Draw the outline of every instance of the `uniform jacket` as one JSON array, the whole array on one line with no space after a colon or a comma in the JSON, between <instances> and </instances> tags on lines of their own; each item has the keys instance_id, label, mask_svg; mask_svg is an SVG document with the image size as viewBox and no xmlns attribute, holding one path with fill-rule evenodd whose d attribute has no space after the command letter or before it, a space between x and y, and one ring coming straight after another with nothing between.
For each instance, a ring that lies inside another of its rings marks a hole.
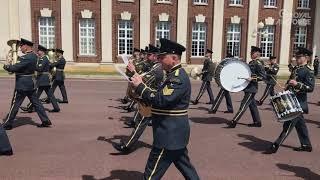
<instances>
[{"instance_id":1,"label":"uniform jacket","mask_svg":"<svg viewBox=\"0 0 320 180\"><path fill-rule=\"evenodd\" d=\"M38 59L37 68L36 66L37 76L37 85L38 87L43 86L50 86L50 77L49 73L50 69L50 63L47 56L43 56Z\"/></svg>"},{"instance_id":2,"label":"uniform jacket","mask_svg":"<svg viewBox=\"0 0 320 180\"><path fill-rule=\"evenodd\" d=\"M36 68L37 60L38 58L36 54L32 52L29 52L24 55L18 58L18 60L16 64L12 65L5 65L3 68L9 72L15 73L15 77L16 81L15 88L17 90L27 91L31 91L35 89L35 82L34 75Z\"/></svg>"},{"instance_id":3,"label":"uniform jacket","mask_svg":"<svg viewBox=\"0 0 320 180\"><path fill-rule=\"evenodd\" d=\"M65 61L64 57L61 58L57 61L51 64L51 67L56 67L55 79L53 80L60 81L64 81L65 77L64 70L66 63L66 59Z\"/></svg>"},{"instance_id":4,"label":"uniform jacket","mask_svg":"<svg viewBox=\"0 0 320 180\"><path fill-rule=\"evenodd\" d=\"M143 101L152 105L153 135L153 146L159 148L164 148L168 150L175 150L182 149L186 147L189 141L190 131L188 116L188 110L191 93L191 86L189 78L185 70L179 65L172 68L171 72L167 72L167 76L163 83L158 90L153 90L144 84L140 84L135 91L142 97Z\"/></svg>"},{"instance_id":5,"label":"uniform jacket","mask_svg":"<svg viewBox=\"0 0 320 180\"><path fill-rule=\"evenodd\" d=\"M263 64L262 64L260 60L253 60L251 61L250 61L249 65L252 75L251 75L252 80L249 84L244 90L244 92L251 93L257 93L258 89L258 81L261 81L266 79L266 75Z\"/></svg>"},{"instance_id":6,"label":"uniform jacket","mask_svg":"<svg viewBox=\"0 0 320 180\"><path fill-rule=\"evenodd\" d=\"M315 85L315 80L313 72L307 65L304 65L300 66L296 66L290 76L290 79L295 79L298 83L298 85L294 87L290 86L287 86L287 88L295 93L298 100L304 112L304 113L308 114L308 108L307 97L307 93L313 92ZM290 81L289 79L288 82Z\"/></svg>"},{"instance_id":7,"label":"uniform jacket","mask_svg":"<svg viewBox=\"0 0 320 180\"><path fill-rule=\"evenodd\" d=\"M266 73L266 78L267 76L266 82L267 84L276 85L277 81L276 83L277 78L277 74L279 70L279 66L278 64L274 64L269 67L265 69Z\"/></svg>"},{"instance_id":8,"label":"uniform jacket","mask_svg":"<svg viewBox=\"0 0 320 180\"><path fill-rule=\"evenodd\" d=\"M206 58L204 61L202 72L202 81L212 81L212 79L214 76L214 72L215 68L213 63L211 59L210 58Z\"/></svg>"}]
</instances>

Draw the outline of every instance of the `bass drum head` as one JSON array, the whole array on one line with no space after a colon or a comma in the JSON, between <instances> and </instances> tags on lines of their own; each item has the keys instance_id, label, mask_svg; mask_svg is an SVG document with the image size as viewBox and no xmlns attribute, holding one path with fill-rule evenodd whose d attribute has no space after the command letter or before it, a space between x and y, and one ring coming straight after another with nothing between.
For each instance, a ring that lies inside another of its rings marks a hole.
<instances>
[{"instance_id":1,"label":"bass drum head","mask_svg":"<svg viewBox=\"0 0 320 180\"><path fill-rule=\"evenodd\" d=\"M226 90L230 92L239 92L246 88L250 82L244 79L246 78L250 78L251 76L251 71L248 65L244 62L240 60L236 59L232 59L227 63L224 66L221 70L220 75L220 82L222 87Z\"/></svg>"}]
</instances>

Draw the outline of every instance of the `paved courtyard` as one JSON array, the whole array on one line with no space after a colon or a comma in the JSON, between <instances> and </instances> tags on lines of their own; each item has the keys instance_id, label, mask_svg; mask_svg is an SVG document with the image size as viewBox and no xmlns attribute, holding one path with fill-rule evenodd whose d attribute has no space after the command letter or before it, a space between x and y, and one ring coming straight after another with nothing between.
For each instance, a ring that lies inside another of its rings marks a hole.
<instances>
[{"instance_id":1,"label":"paved courtyard","mask_svg":"<svg viewBox=\"0 0 320 180\"><path fill-rule=\"evenodd\" d=\"M121 109L122 104L117 100L125 95L126 87L126 82L119 80L94 80L68 79L66 83L69 99L69 104L62 104L60 113L48 114L54 125L48 129L38 129L36 126L40 121L36 114L23 113L19 112L14 129L8 132L15 154L11 157L0 157L0 179L20 179L25 180L48 179L57 180L72 179L89 180L104 179L137 180L141 178L152 143L152 134L151 127L147 129L138 143L134 152L128 155L120 155L111 147L110 141L119 141L119 138L127 138L131 131L122 123L132 117L133 113L127 113ZM245 125L252 122L249 110L245 113L236 129L226 129L226 124L234 115L222 113L226 108L224 99L217 115L211 115L206 112L209 106L204 103L208 101L207 94L202 99L200 104L196 106L191 105L189 111L191 127L191 137L189 147L189 155L201 178L205 180L224 179L244 179L248 180L265 179L320 179L320 108L314 104L320 99L320 87L317 87L314 93L309 95L310 114L305 116L309 130L314 149L313 153L299 153L293 151L293 147L300 146L295 130L287 139L277 154L271 155L261 154L279 134L281 129L281 124L276 121L273 111L267 103L259 108L263 123L263 128L249 128ZM0 78L0 117L4 117L8 111L14 88L14 78ZM163 180L179 180L183 178L173 165L165 175ZM237 110L242 97L242 93L232 94L235 110ZM194 98L200 86L199 81L192 81L193 95ZM263 84L257 97L261 96L264 86ZM214 93L216 96L218 89L214 83ZM45 105L46 108L51 109L51 105ZM55 94L60 97L59 93ZM27 99L24 104L28 103Z\"/></svg>"}]
</instances>

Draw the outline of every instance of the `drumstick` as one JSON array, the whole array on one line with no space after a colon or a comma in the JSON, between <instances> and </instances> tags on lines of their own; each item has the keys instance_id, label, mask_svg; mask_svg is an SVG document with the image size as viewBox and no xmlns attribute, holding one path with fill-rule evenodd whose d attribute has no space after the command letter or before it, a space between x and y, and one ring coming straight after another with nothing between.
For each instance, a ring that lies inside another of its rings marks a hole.
<instances>
[{"instance_id":1,"label":"drumstick","mask_svg":"<svg viewBox=\"0 0 320 180\"><path fill-rule=\"evenodd\" d=\"M283 90L286 88L282 86L281 85L275 78L271 76L271 78L276 82L276 86L277 85Z\"/></svg>"}]
</instances>

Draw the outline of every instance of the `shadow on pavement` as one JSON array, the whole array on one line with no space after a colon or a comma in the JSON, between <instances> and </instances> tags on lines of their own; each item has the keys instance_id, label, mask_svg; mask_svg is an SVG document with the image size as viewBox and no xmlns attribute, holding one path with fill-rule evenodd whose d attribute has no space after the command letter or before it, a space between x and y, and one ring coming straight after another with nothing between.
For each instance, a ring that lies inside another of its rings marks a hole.
<instances>
[{"instance_id":1,"label":"shadow on pavement","mask_svg":"<svg viewBox=\"0 0 320 180\"><path fill-rule=\"evenodd\" d=\"M211 117L207 118L199 117L194 117L190 118L191 121L195 123L204 124L227 124L229 121L227 119L219 117Z\"/></svg>"},{"instance_id":2,"label":"shadow on pavement","mask_svg":"<svg viewBox=\"0 0 320 180\"><path fill-rule=\"evenodd\" d=\"M143 179L143 173L136 171L118 170L114 170L109 173L112 174L108 177L107 177L100 179L96 179L94 176L90 175L84 175L82 176L82 180L139 180Z\"/></svg>"},{"instance_id":3,"label":"shadow on pavement","mask_svg":"<svg viewBox=\"0 0 320 180\"><path fill-rule=\"evenodd\" d=\"M116 143L115 140L118 140L126 142L128 141L130 137L129 136L121 135L114 135L114 136L110 138L105 138L104 136L100 136L96 139L99 141L104 141L110 143L111 145ZM137 150L138 149L142 148L146 148L151 149L152 147L151 145L141 141L137 141L135 145L134 145L130 151L130 153ZM126 155L128 154L118 153L110 153L110 155Z\"/></svg>"},{"instance_id":4,"label":"shadow on pavement","mask_svg":"<svg viewBox=\"0 0 320 180\"><path fill-rule=\"evenodd\" d=\"M248 142L249 141L238 143L238 144L254 151L263 152L267 150L271 145L271 142L261 139L251 135L239 134L238 133L238 137L244 138L245 139L250 141Z\"/></svg>"},{"instance_id":5,"label":"shadow on pavement","mask_svg":"<svg viewBox=\"0 0 320 180\"><path fill-rule=\"evenodd\" d=\"M29 125L36 126L41 124L36 123L31 119L33 118L27 117L18 117L14 120L13 127L14 128L15 128L26 125Z\"/></svg>"},{"instance_id":6,"label":"shadow on pavement","mask_svg":"<svg viewBox=\"0 0 320 180\"><path fill-rule=\"evenodd\" d=\"M208 111L210 109L206 107L190 107L189 109L199 110Z\"/></svg>"},{"instance_id":7,"label":"shadow on pavement","mask_svg":"<svg viewBox=\"0 0 320 180\"><path fill-rule=\"evenodd\" d=\"M311 119L306 119L306 122L310 124L314 124L318 126L320 129L320 122L319 121L309 120Z\"/></svg>"},{"instance_id":8,"label":"shadow on pavement","mask_svg":"<svg viewBox=\"0 0 320 180\"><path fill-rule=\"evenodd\" d=\"M308 168L304 167L288 165L289 164L283 164L280 163L276 164L278 167L280 169L295 173L295 176L301 178L305 179L306 180L316 180L320 179L320 175L313 172Z\"/></svg>"}]
</instances>

